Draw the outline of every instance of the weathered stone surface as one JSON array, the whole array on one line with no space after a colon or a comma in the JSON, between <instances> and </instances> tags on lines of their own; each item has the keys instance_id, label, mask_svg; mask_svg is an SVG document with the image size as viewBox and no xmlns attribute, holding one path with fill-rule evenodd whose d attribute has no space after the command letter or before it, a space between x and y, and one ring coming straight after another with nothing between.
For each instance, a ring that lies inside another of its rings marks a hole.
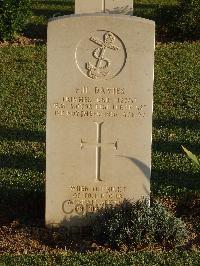
<instances>
[{"instance_id":1,"label":"weathered stone surface","mask_svg":"<svg viewBox=\"0 0 200 266\"><path fill-rule=\"evenodd\" d=\"M131 0L106 0L105 8L105 12L119 14L132 15L133 13L133 1Z\"/></svg>"},{"instance_id":2,"label":"weathered stone surface","mask_svg":"<svg viewBox=\"0 0 200 266\"><path fill-rule=\"evenodd\" d=\"M133 0L75 0L75 14L92 13L97 13L97 12L121 14L132 15L133 13Z\"/></svg>"},{"instance_id":3,"label":"weathered stone surface","mask_svg":"<svg viewBox=\"0 0 200 266\"><path fill-rule=\"evenodd\" d=\"M46 224L50 226L75 225L79 223L79 218L95 212L98 208L123 201L123 199L138 199L142 197L149 197L150 189L151 145L152 119L154 43L154 22L136 17L117 15L107 15L84 15L68 16L52 20L48 26L48 85L47 108L47 157L46 190Z\"/></svg>"},{"instance_id":4,"label":"weathered stone surface","mask_svg":"<svg viewBox=\"0 0 200 266\"><path fill-rule=\"evenodd\" d=\"M75 0L75 14L91 13L104 12L104 6L102 0Z\"/></svg>"}]
</instances>

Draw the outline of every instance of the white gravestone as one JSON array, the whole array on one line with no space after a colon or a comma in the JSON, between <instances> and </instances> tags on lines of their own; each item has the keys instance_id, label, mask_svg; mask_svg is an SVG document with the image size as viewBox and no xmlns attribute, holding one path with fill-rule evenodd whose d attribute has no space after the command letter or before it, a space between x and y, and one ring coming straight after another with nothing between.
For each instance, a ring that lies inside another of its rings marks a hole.
<instances>
[{"instance_id":1,"label":"white gravestone","mask_svg":"<svg viewBox=\"0 0 200 266\"><path fill-rule=\"evenodd\" d=\"M149 198L150 189L151 145L152 123L153 77L154 53L154 22L142 18L120 15L93 14L68 16L51 20L48 26L48 78L47 113L47 153L46 188L46 225L51 226L60 226L77 225L81 217L90 217L97 210L108 205L114 205L126 199L135 200L145 197Z\"/></svg>"},{"instance_id":2,"label":"white gravestone","mask_svg":"<svg viewBox=\"0 0 200 266\"><path fill-rule=\"evenodd\" d=\"M133 0L75 0L75 14L91 13L95 13L99 12L108 13L122 14L131 15L133 14Z\"/></svg>"}]
</instances>

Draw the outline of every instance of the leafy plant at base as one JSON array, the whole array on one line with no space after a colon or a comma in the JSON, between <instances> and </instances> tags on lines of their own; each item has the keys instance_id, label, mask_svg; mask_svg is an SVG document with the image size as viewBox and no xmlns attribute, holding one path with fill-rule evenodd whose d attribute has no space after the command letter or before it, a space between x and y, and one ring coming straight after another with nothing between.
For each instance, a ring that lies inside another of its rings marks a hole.
<instances>
[{"instance_id":1,"label":"leafy plant at base","mask_svg":"<svg viewBox=\"0 0 200 266\"><path fill-rule=\"evenodd\" d=\"M11 40L16 38L19 33L20 33L30 17L31 13L30 11L31 9L31 4L30 0L0 0L0 39L5 40Z\"/></svg>"},{"instance_id":2,"label":"leafy plant at base","mask_svg":"<svg viewBox=\"0 0 200 266\"><path fill-rule=\"evenodd\" d=\"M102 210L98 213L96 221L94 225L94 238L103 243L108 244L115 248L124 245L138 247L138 246L156 243L161 244L167 244L173 246L177 246L183 244L187 236L187 231L185 225L182 221L171 214L160 204L156 202L149 206L149 201L145 200L144 201L130 202L126 201L114 207L108 207L104 210Z\"/></svg>"}]
</instances>

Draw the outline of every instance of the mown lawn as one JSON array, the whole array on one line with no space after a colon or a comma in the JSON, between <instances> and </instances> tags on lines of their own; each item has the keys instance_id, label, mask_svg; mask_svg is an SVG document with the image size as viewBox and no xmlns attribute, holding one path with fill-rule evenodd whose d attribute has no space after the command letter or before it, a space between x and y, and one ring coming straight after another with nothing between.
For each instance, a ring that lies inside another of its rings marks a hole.
<instances>
[{"instance_id":1,"label":"mown lawn","mask_svg":"<svg viewBox=\"0 0 200 266\"><path fill-rule=\"evenodd\" d=\"M178 252L169 252L161 253L159 252L156 254L152 252L141 252L126 254L113 253L99 252L84 254L79 253L56 255L46 255L24 256L12 256L6 255L2 257L3 265L15 266L16 265L32 266L55 265L65 265L72 266L70 265L79 266L99 266L116 265L122 266L137 265L141 266L145 265L152 266L164 266L168 265L173 266L198 266L200 259L200 253L190 252L176 251Z\"/></svg>"},{"instance_id":2,"label":"mown lawn","mask_svg":"<svg viewBox=\"0 0 200 266\"><path fill-rule=\"evenodd\" d=\"M199 170L184 154L181 148L181 144L200 156L200 63L199 59L200 49L200 42L189 42L179 43L175 42L166 44L157 43L155 55L154 112L153 121L152 168L152 177L151 186L153 199L157 198L165 204L170 211L187 222L191 235L189 242L179 250L161 253L157 247L152 252L124 253L94 252L83 254L65 250L63 243L59 244L53 235L46 237L46 233L38 235L37 228L44 232L45 186L45 143L46 103L46 45L10 46L0 48L0 67L1 71L0 80L1 87L0 94L0 221L0 253L23 254L58 252L62 255L42 255L13 257L9 254L1 257L3 265L134 265L200 265L199 247L200 243L200 204L200 181ZM56 13L60 15L73 13L73 2L61 0L59 1L34 1L32 22L28 25L26 33L30 38L41 38L45 39L47 19ZM176 5L176 1L170 0L162 1L150 0L142 1L136 0L135 5L135 13L143 12L148 17L152 16L156 5Z\"/></svg>"},{"instance_id":3,"label":"mown lawn","mask_svg":"<svg viewBox=\"0 0 200 266\"><path fill-rule=\"evenodd\" d=\"M153 154L152 173L153 193L156 195L168 195L172 196L191 191L200 193L200 179L197 167L193 166L183 154L181 149L181 145L186 146L195 153L199 155L200 151L200 100L199 96L200 92L200 63L198 57L200 50L200 43L188 43L174 43L166 45L159 45L156 50L155 65L154 105L153 136Z\"/></svg>"}]
</instances>

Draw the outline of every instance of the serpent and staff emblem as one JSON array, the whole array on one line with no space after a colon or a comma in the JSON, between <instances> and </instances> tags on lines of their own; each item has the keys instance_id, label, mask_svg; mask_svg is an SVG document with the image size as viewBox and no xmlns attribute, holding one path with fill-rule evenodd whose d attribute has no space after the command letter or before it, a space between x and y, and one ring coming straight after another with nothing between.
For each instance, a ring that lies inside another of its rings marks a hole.
<instances>
[{"instance_id":1,"label":"serpent and staff emblem","mask_svg":"<svg viewBox=\"0 0 200 266\"><path fill-rule=\"evenodd\" d=\"M111 49L115 51L120 50L120 48L119 47L115 45L115 37L113 33L109 32L108 32L103 35L103 40L100 40L94 37L91 37L90 40L91 41L101 47L99 47L95 49L92 53L93 57L98 60L96 60L96 64L94 66L91 62L87 62L85 67L88 71L87 74L89 78L95 79L104 77L109 74L109 67L111 63L110 59L105 57L105 54L107 49Z\"/></svg>"}]
</instances>

